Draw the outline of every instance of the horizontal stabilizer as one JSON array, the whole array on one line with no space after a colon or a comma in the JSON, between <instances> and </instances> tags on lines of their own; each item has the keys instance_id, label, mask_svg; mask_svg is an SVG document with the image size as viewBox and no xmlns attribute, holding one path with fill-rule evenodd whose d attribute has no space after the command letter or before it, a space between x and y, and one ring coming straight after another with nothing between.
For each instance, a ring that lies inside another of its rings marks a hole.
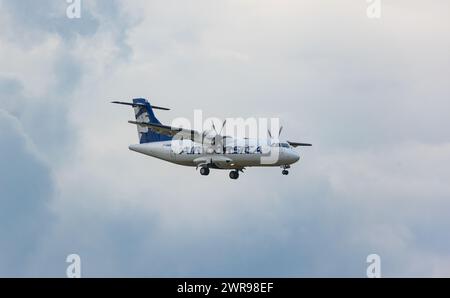
<instances>
[{"instance_id":1,"label":"horizontal stabilizer","mask_svg":"<svg viewBox=\"0 0 450 298\"><path fill-rule=\"evenodd\" d=\"M139 106L144 107L147 106L143 103L133 103L125 102L115 101L110 102L116 104L128 105L134 107ZM150 107L154 109L165 110L169 110L171 109L163 107L157 106L150 105L152 106Z\"/></svg>"}]
</instances>

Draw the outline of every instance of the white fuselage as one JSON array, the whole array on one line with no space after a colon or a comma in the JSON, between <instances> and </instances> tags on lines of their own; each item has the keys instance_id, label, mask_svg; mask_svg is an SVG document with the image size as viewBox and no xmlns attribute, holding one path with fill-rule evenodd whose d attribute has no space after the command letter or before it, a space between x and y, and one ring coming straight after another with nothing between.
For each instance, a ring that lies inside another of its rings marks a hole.
<instances>
[{"instance_id":1,"label":"white fuselage","mask_svg":"<svg viewBox=\"0 0 450 298\"><path fill-rule=\"evenodd\" d=\"M150 156L180 165L196 167L207 164L211 167L221 169L241 169L245 167L266 166L287 166L298 161L300 157L299 154L285 143L278 143L270 145L266 140L261 141L255 140L251 141L246 139L216 146L207 146L192 142L188 140L180 141L170 141L147 143L130 145L128 149Z\"/></svg>"}]
</instances>

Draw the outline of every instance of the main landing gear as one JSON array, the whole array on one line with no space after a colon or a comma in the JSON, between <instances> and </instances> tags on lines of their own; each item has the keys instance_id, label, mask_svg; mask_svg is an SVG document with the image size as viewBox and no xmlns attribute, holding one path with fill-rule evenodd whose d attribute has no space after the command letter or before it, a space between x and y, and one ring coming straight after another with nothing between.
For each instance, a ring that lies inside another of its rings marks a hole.
<instances>
[{"instance_id":1,"label":"main landing gear","mask_svg":"<svg viewBox=\"0 0 450 298\"><path fill-rule=\"evenodd\" d=\"M209 175L210 171L211 170L207 167L203 167L201 168L200 169L200 174L204 176L205 176Z\"/></svg>"},{"instance_id":2,"label":"main landing gear","mask_svg":"<svg viewBox=\"0 0 450 298\"><path fill-rule=\"evenodd\" d=\"M282 175L288 175L289 173L289 171L287 170L283 170L282 173Z\"/></svg>"},{"instance_id":3,"label":"main landing gear","mask_svg":"<svg viewBox=\"0 0 450 298\"><path fill-rule=\"evenodd\" d=\"M234 180L238 179L239 177L239 171L243 171L243 169L239 169L241 170L233 170L229 173L229 177ZM210 168L208 166L204 166L200 168L200 173L202 176L206 176L209 175L210 171Z\"/></svg>"},{"instance_id":4,"label":"main landing gear","mask_svg":"<svg viewBox=\"0 0 450 298\"><path fill-rule=\"evenodd\" d=\"M238 170L234 170L229 173L229 177L234 180L238 179L239 178L239 174Z\"/></svg>"}]
</instances>

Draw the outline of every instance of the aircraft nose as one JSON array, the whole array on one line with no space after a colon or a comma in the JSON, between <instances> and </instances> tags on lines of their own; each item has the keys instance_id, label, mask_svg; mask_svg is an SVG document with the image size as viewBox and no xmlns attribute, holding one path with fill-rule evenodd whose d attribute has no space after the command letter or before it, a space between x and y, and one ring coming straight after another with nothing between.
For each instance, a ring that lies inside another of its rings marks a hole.
<instances>
[{"instance_id":1,"label":"aircraft nose","mask_svg":"<svg viewBox=\"0 0 450 298\"><path fill-rule=\"evenodd\" d=\"M294 163L295 162L297 162L300 158L300 157L299 153L298 153L294 151L293 154Z\"/></svg>"},{"instance_id":2,"label":"aircraft nose","mask_svg":"<svg viewBox=\"0 0 450 298\"><path fill-rule=\"evenodd\" d=\"M289 152L288 159L289 159L289 163L293 163L297 162L300 158L300 156L297 152L292 150L292 151Z\"/></svg>"},{"instance_id":3,"label":"aircraft nose","mask_svg":"<svg viewBox=\"0 0 450 298\"><path fill-rule=\"evenodd\" d=\"M136 151L137 151L138 146L136 145L129 145L128 149L129 147L129 150Z\"/></svg>"}]
</instances>

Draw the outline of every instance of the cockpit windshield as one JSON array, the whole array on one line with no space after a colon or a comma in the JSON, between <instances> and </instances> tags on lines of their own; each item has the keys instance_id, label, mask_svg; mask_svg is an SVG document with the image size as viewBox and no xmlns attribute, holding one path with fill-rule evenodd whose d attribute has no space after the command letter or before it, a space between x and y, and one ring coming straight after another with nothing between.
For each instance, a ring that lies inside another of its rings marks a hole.
<instances>
[{"instance_id":1,"label":"cockpit windshield","mask_svg":"<svg viewBox=\"0 0 450 298\"><path fill-rule=\"evenodd\" d=\"M273 142L272 147L279 147L286 148L290 148L289 144L285 143L274 143Z\"/></svg>"}]
</instances>

